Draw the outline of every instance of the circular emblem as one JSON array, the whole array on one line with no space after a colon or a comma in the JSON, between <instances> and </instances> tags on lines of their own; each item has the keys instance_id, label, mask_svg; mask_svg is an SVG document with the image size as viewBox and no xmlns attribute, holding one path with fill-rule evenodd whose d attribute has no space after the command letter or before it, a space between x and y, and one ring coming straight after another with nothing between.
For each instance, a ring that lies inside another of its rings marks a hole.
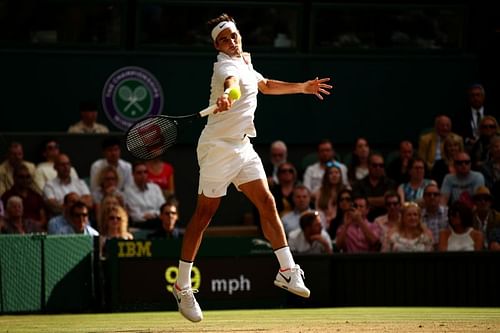
<instances>
[{"instance_id":1,"label":"circular emblem","mask_svg":"<svg viewBox=\"0 0 500 333\"><path fill-rule=\"evenodd\" d=\"M109 120L118 128L122 130L127 130L134 122L147 116L161 114L163 107L163 92L161 86L156 78L148 71L139 67L130 66L121 68L114 72L107 80L104 86L102 94L102 103L104 111Z\"/></svg>"}]
</instances>

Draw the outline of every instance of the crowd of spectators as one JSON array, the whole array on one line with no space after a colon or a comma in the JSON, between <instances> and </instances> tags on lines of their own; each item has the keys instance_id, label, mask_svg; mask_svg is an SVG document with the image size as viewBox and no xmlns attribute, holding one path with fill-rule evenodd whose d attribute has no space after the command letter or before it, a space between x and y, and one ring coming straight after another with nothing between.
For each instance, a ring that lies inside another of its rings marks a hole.
<instances>
[{"instance_id":1,"label":"crowd of spectators","mask_svg":"<svg viewBox=\"0 0 500 333\"><path fill-rule=\"evenodd\" d=\"M420 134L417 149L410 140L401 140L397 153L383 154L364 137L357 137L351 150L341 158L336 153L332 141L325 139L318 142L316 158L308 157L308 165L296 165L288 160L287 144L281 140L271 143L268 158L263 158L269 185L292 250L298 253L312 254L342 252L453 251L471 251L500 248L500 131L493 111L484 106L484 87L475 84L468 89L469 104L458 123L456 133L450 118L445 115L435 116L433 128ZM182 230L176 226L179 217L178 202L175 197L174 168L162 160L128 162L121 157L121 142L111 135L102 141L102 157L92 162L88 179L81 179L71 162L71 152L61 152L56 139L45 140L42 147L43 161L36 165L24 158L23 146L18 142L11 142L4 162L0 164L0 233L26 234L31 233L100 235L101 253L104 257L105 242L111 238L132 239L137 236L151 238L182 238ZM100 133L93 104L83 103L81 109L81 121L70 127L69 133ZM254 220L259 223L257 214Z\"/></svg>"}]
</instances>

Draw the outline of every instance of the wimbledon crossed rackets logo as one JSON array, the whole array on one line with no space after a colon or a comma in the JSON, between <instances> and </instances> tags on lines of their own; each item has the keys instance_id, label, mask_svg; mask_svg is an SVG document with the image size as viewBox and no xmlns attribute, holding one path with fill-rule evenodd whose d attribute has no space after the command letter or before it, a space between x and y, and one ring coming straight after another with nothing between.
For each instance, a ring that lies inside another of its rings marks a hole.
<instances>
[{"instance_id":1,"label":"wimbledon crossed rackets logo","mask_svg":"<svg viewBox=\"0 0 500 333\"><path fill-rule=\"evenodd\" d=\"M162 89L157 79L148 71L142 68L129 66L122 68L116 71L109 77L104 86L102 96L102 102L104 110L109 120L119 129L126 130L136 121L148 116L161 114L164 99Z\"/></svg>"}]
</instances>

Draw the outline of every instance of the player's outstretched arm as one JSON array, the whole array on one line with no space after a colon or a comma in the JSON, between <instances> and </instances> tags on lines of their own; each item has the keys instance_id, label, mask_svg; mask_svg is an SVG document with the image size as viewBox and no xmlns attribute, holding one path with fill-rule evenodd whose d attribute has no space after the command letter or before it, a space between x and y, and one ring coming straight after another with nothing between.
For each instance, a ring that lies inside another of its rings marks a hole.
<instances>
[{"instance_id":1,"label":"player's outstretched arm","mask_svg":"<svg viewBox=\"0 0 500 333\"><path fill-rule=\"evenodd\" d=\"M295 94L299 93L308 94L312 94L316 95L319 99L323 100L323 95L330 95L330 91L333 87L326 82L330 81L330 78L315 78L315 79L299 83L287 82L269 79L265 80L259 82L259 91L265 94L275 95L288 94Z\"/></svg>"}]
</instances>

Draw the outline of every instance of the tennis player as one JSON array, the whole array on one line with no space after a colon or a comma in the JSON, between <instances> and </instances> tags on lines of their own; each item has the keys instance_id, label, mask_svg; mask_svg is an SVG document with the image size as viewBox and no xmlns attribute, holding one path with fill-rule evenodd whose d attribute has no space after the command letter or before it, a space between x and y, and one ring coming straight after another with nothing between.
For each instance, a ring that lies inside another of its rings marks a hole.
<instances>
[{"instance_id":1,"label":"tennis player","mask_svg":"<svg viewBox=\"0 0 500 333\"><path fill-rule=\"evenodd\" d=\"M173 290L181 314L190 321L197 322L203 320L203 314L194 296L197 291L191 288L191 270L202 239L203 234L219 206L222 197L226 195L228 186L233 183L239 191L243 192L258 209L264 234L271 244L281 266L273 284L307 299L311 293L303 283L304 274L300 267L295 263L288 245L282 224L276 209L274 199L269 190L262 162L249 140L257 134L253 123L257 102L257 92L276 95L301 93L315 95L322 100L324 95L328 95L332 86L327 84L328 78L310 80L302 83L292 83L267 79L253 69L249 54L242 51L242 38L232 17L223 14L208 22L215 49L219 51L213 70L211 85L210 105L216 104L217 108L214 114L210 115L198 141L197 154L200 172L197 206L184 234L178 277ZM241 98L233 101L228 97L232 88L241 90Z\"/></svg>"}]
</instances>

